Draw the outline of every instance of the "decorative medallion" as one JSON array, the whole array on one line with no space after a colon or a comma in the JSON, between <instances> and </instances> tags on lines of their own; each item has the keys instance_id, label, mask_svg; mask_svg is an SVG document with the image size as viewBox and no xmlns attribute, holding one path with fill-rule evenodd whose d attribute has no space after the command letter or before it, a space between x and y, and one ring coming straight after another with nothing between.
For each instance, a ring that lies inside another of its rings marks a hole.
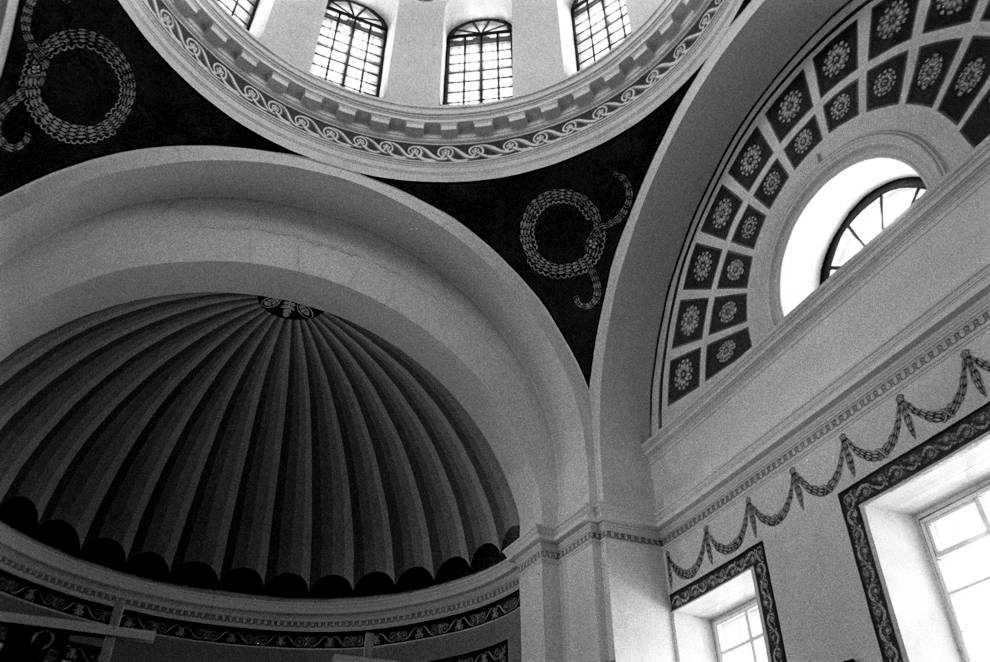
<instances>
[{"instance_id":1,"label":"decorative medallion","mask_svg":"<svg viewBox=\"0 0 990 662\"><path fill-rule=\"evenodd\" d=\"M322 315L323 311L309 307L293 301L268 297L263 297L259 296L258 299L260 306L269 313L280 318L294 320L311 319Z\"/></svg>"},{"instance_id":2,"label":"decorative medallion","mask_svg":"<svg viewBox=\"0 0 990 662\"><path fill-rule=\"evenodd\" d=\"M896 71L892 68L886 68L874 79L872 87L873 94L879 98L888 94L893 90L897 80Z\"/></svg>"},{"instance_id":3,"label":"decorative medallion","mask_svg":"<svg viewBox=\"0 0 990 662\"><path fill-rule=\"evenodd\" d=\"M746 188L750 188L764 165L771 150L766 140L758 129L753 133L745 144L732 169L732 173L736 180Z\"/></svg>"},{"instance_id":4,"label":"decorative medallion","mask_svg":"<svg viewBox=\"0 0 990 662\"><path fill-rule=\"evenodd\" d=\"M739 166L740 173L747 177L752 175L756 172L762 161L763 156L761 146L754 144L748 146L740 159Z\"/></svg>"},{"instance_id":5,"label":"decorative medallion","mask_svg":"<svg viewBox=\"0 0 990 662\"><path fill-rule=\"evenodd\" d=\"M752 257L731 251L726 255L724 268L718 284L719 288L735 288L744 287L748 284L750 268Z\"/></svg>"},{"instance_id":6,"label":"decorative medallion","mask_svg":"<svg viewBox=\"0 0 990 662\"><path fill-rule=\"evenodd\" d=\"M906 100L910 103L930 106L934 104L941 90L943 83L947 77L949 66L956 54L961 40L955 39L926 45L919 50L916 61L917 63L913 81Z\"/></svg>"},{"instance_id":7,"label":"decorative medallion","mask_svg":"<svg viewBox=\"0 0 990 662\"><path fill-rule=\"evenodd\" d=\"M705 378L709 379L732 363L750 349L751 343L748 329L743 328L727 337L710 343L706 348L705 371Z\"/></svg>"},{"instance_id":8,"label":"decorative medallion","mask_svg":"<svg viewBox=\"0 0 990 662\"><path fill-rule=\"evenodd\" d=\"M907 57L907 53L901 53L874 67L867 74L867 110L893 105L899 102Z\"/></svg>"},{"instance_id":9,"label":"decorative medallion","mask_svg":"<svg viewBox=\"0 0 990 662\"><path fill-rule=\"evenodd\" d=\"M833 45L826 54L823 64L822 71L827 78L834 78L840 74L846 67L849 61L851 49L847 41L840 41Z\"/></svg>"},{"instance_id":10,"label":"decorative medallion","mask_svg":"<svg viewBox=\"0 0 990 662\"><path fill-rule=\"evenodd\" d=\"M709 303L707 299L689 299L680 303L674 337L674 347L700 339L703 334L703 326Z\"/></svg>"},{"instance_id":11,"label":"decorative medallion","mask_svg":"<svg viewBox=\"0 0 990 662\"><path fill-rule=\"evenodd\" d=\"M884 9L876 26L876 33L878 37L885 40L890 39L903 29L906 23L910 13L910 9L906 0L895 0Z\"/></svg>"},{"instance_id":12,"label":"decorative medallion","mask_svg":"<svg viewBox=\"0 0 990 662\"><path fill-rule=\"evenodd\" d=\"M777 115L778 120L784 124L792 122L797 116L803 100L803 96L800 90L791 90L785 96L778 106Z\"/></svg>"},{"instance_id":13,"label":"decorative medallion","mask_svg":"<svg viewBox=\"0 0 990 662\"><path fill-rule=\"evenodd\" d=\"M746 321L746 294L737 294L735 295L716 297L713 307L714 312L710 324L709 333L716 333Z\"/></svg>"},{"instance_id":14,"label":"decorative medallion","mask_svg":"<svg viewBox=\"0 0 990 662\"><path fill-rule=\"evenodd\" d=\"M795 136L793 140L785 147L785 151L792 165L796 168L822 139L821 133L816 119L813 117Z\"/></svg>"},{"instance_id":15,"label":"decorative medallion","mask_svg":"<svg viewBox=\"0 0 990 662\"><path fill-rule=\"evenodd\" d=\"M957 97L972 93L977 87L982 80L986 69L986 64L982 57L976 57L978 58L968 61L956 77L953 88Z\"/></svg>"},{"instance_id":16,"label":"decorative medallion","mask_svg":"<svg viewBox=\"0 0 990 662\"><path fill-rule=\"evenodd\" d=\"M29 132L13 144L3 137L2 123L15 107L22 104L34 123L52 139L67 144L88 144L100 142L114 135L130 114L136 95L136 84L131 66L119 47L102 34L83 28L60 30L45 38L39 45L32 32L33 18L38 0L24 0L19 23L22 38L27 49L27 56L22 67L17 92L0 103L0 148L8 152L20 151L31 139ZM56 56L75 50L84 50L96 55L112 70L117 82L117 98L102 120L94 124L73 123L54 114L44 100L42 92L52 63Z\"/></svg>"},{"instance_id":17,"label":"decorative medallion","mask_svg":"<svg viewBox=\"0 0 990 662\"><path fill-rule=\"evenodd\" d=\"M967 3L968 0L935 0L934 3L935 8L938 14L945 16L955 14L962 10Z\"/></svg>"},{"instance_id":18,"label":"decorative medallion","mask_svg":"<svg viewBox=\"0 0 990 662\"><path fill-rule=\"evenodd\" d=\"M987 78L986 74L987 64L990 60L990 38L986 37L976 36L970 42L965 52L959 61L959 65L952 80L951 92L947 89L939 106L940 111L955 122L959 122L971 108L980 90L984 87Z\"/></svg>"},{"instance_id":19,"label":"decorative medallion","mask_svg":"<svg viewBox=\"0 0 990 662\"><path fill-rule=\"evenodd\" d=\"M764 220L764 215L751 206L747 208L736 228L732 241L736 243L750 248L754 247Z\"/></svg>"},{"instance_id":20,"label":"decorative medallion","mask_svg":"<svg viewBox=\"0 0 990 662\"><path fill-rule=\"evenodd\" d=\"M916 77L916 84L919 89L926 90L936 83L939 79L943 70L944 58L940 53L936 52L927 57L920 65Z\"/></svg>"},{"instance_id":21,"label":"decorative medallion","mask_svg":"<svg viewBox=\"0 0 990 662\"><path fill-rule=\"evenodd\" d=\"M613 175L624 185L625 197L622 206L610 219L604 221L598 208L587 196L570 189L555 189L541 193L526 206L520 226L519 238L529 267L538 274L555 280L568 279L586 275L590 277L592 285L592 295L586 302L576 295L573 299L574 305L587 311L598 305L602 296L602 284L596 269L604 251L607 230L625 221L632 205L634 191L630 180L623 174L614 171ZM585 252L579 259L564 263L554 262L541 255L536 236L536 226L542 214L549 208L556 205L569 206L577 210L585 220L592 225L585 243Z\"/></svg>"},{"instance_id":22,"label":"decorative medallion","mask_svg":"<svg viewBox=\"0 0 990 662\"><path fill-rule=\"evenodd\" d=\"M722 250L698 243L690 260L685 282L685 288L692 289L708 289L714 284L716 269Z\"/></svg>"},{"instance_id":23,"label":"decorative medallion","mask_svg":"<svg viewBox=\"0 0 990 662\"><path fill-rule=\"evenodd\" d=\"M687 354L674 358L670 363L667 393L669 402L674 402L696 388L700 382L700 364L701 356L700 349L695 349Z\"/></svg>"},{"instance_id":24,"label":"decorative medallion","mask_svg":"<svg viewBox=\"0 0 990 662\"><path fill-rule=\"evenodd\" d=\"M681 317L680 326L681 335L688 336L695 334L700 325L701 315L701 311L697 305L690 305L685 310Z\"/></svg>"},{"instance_id":25,"label":"decorative medallion","mask_svg":"<svg viewBox=\"0 0 990 662\"><path fill-rule=\"evenodd\" d=\"M725 187L722 187L715 197L716 201L709 212L701 231L722 238L726 237L729 231L731 223L741 203L738 197Z\"/></svg>"}]
</instances>

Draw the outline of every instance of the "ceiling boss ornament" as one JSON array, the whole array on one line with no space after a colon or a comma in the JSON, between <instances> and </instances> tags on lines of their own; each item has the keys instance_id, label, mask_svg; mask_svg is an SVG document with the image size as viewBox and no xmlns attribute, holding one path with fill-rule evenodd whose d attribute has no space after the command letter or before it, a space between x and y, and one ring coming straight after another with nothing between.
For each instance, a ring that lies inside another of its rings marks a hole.
<instances>
[{"instance_id":1,"label":"ceiling boss ornament","mask_svg":"<svg viewBox=\"0 0 990 662\"><path fill-rule=\"evenodd\" d=\"M567 279L587 275L591 278L593 290L591 298L585 302L575 294L573 301L577 307L587 310L597 306L602 297L602 286L596 267L603 254L606 237L606 230L624 221L627 217L632 205L634 191L630 181L623 173L613 172L614 177L622 183L625 189L625 198L619 211L607 221L603 221L598 207L585 195L570 189L553 189L542 193L532 200L525 209L520 227L520 240L530 268L541 275L553 279ZM549 208L556 205L565 205L573 207L591 224L592 228L585 242L585 252L579 259L564 263L554 262L544 257L540 252L536 237L536 226L543 213Z\"/></svg>"},{"instance_id":2,"label":"ceiling boss ornament","mask_svg":"<svg viewBox=\"0 0 990 662\"><path fill-rule=\"evenodd\" d=\"M69 144L89 144L102 141L114 135L130 114L136 95L136 83L130 64L119 47L103 35L91 30L80 28L61 30L45 38L39 45L32 32L32 20L38 0L26 0L20 15L20 30L28 53L21 71L17 91L0 104L0 125L17 105L22 104L36 125L54 140ZM113 105L102 120L94 124L77 124L56 116L42 98L42 92L53 57L74 50L85 50L96 54L110 67L117 79L117 97ZM16 142L8 142L0 131L0 148L8 152L20 151L31 139L29 132Z\"/></svg>"},{"instance_id":3,"label":"ceiling boss ornament","mask_svg":"<svg viewBox=\"0 0 990 662\"><path fill-rule=\"evenodd\" d=\"M307 306L293 301L269 297L258 296L258 300L261 307L274 316L286 319L311 319L320 316L323 311L311 308Z\"/></svg>"}]
</instances>

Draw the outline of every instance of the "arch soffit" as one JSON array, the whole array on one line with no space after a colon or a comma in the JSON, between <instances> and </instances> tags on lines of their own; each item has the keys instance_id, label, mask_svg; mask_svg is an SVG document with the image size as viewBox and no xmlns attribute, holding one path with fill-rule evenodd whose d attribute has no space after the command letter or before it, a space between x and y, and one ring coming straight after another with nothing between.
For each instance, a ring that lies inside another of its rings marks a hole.
<instances>
[{"instance_id":1,"label":"arch soffit","mask_svg":"<svg viewBox=\"0 0 990 662\"><path fill-rule=\"evenodd\" d=\"M594 433L601 438L646 440L660 423L655 407L655 367L659 339L667 336L662 326L676 290L674 279L685 243L691 237L696 209L733 146L734 137L777 74L810 37L847 3L840 0L826 0L810 4L776 0L754 0L740 15L700 71L677 112L647 173L613 259L597 337L591 382ZM777 49L766 49L765 44L776 44Z\"/></svg>"},{"instance_id":2,"label":"arch soffit","mask_svg":"<svg viewBox=\"0 0 990 662\"><path fill-rule=\"evenodd\" d=\"M544 307L523 282L489 247L449 216L393 188L361 176L316 165L302 158L233 148L154 148L110 156L57 172L0 198L0 214L7 220L0 239L0 292L13 313L0 316L0 355L6 355L29 340L73 318L124 301L161 294L210 290L255 293L302 301L356 322L407 352L451 390L485 434L504 469L518 504L522 531L536 524L553 525L560 517L560 507L587 501L587 484L575 485L573 467L588 464L586 439L590 418L586 389L578 366ZM42 191L60 191L58 196L38 195ZM561 468L567 466L569 480L562 480ZM544 481L541 476L559 476L560 481Z\"/></svg>"}]
</instances>

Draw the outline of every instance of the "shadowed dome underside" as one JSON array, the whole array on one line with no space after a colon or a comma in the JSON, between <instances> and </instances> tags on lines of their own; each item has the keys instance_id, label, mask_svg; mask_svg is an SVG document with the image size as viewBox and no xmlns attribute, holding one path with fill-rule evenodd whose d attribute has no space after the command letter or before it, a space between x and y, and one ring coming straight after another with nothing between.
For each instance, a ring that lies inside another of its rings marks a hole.
<instances>
[{"instance_id":1,"label":"shadowed dome underside","mask_svg":"<svg viewBox=\"0 0 990 662\"><path fill-rule=\"evenodd\" d=\"M153 298L116 306L70 322L19 349L0 363L0 518L46 543L107 566L158 580L202 587L294 597L343 597L421 588L487 567L503 558L500 549L518 534L518 515L508 485L487 442L450 393L411 358L377 336L335 316L291 302L239 294L195 294Z\"/></svg>"}]
</instances>

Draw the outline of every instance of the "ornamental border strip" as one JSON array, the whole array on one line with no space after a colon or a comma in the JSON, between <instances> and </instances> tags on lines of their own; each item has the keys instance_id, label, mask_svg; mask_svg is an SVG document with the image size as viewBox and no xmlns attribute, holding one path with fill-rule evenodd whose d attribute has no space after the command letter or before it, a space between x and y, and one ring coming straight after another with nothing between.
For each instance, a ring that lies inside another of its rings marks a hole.
<instances>
[{"instance_id":1,"label":"ornamental border strip","mask_svg":"<svg viewBox=\"0 0 990 662\"><path fill-rule=\"evenodd\" d=\"M273 630L209 624L182 620L136 611L129 601L123 615L123 626L141 629L153 629L160 635L218 643L287 648L346 648L361 647L364 643L364 633L370 631L374 633L376 645L402 643L466 630L484 625L512 613L519 608L519 593L517 589L510 594L471 611L423 622L386 628L365 627L357 631L317 632ZM0 568L0 593L75 617L106 624L111 620L112 607L73 596L24 578Z\"/></svg>"},{"instance_id":2,"label":"ornamental border strip","mask_svg":"<svg viewBox=\"0 0 990 662\"><path fill-rule=\"evenodd\" d=\"M582 534L562 547L554 543L550 543L551 549L541 549L533 553L519 564L519 571L524 570L540 559L558 561L591 540L601 541L607 539L659 547L664 544L659 537L651 537L607 529L589 531Z\"/></svg>"},{"instance_id":3,"label":"ornamental border strip","mask_svg":"<svg viewBox=\"0 0 990 662\"><path fill-rule=\"evenodd\" d=\"M124 627L155 630L158 635L204 642L259 647L306 649L326 649L359 648L365 644L365 632L372 632L375 646L406 643L463 631L485 625L518 610L520 605L519 593L516 591L507 596L469 612L423 622L388 628L367 628L356 631L326 632L267 630L206 624L168 618L127 609L123 612L122 623Z\"/></svg>"},{"instance_id":4,"label":"ornamental border strip","mask_svg":"<svg viewBox=\"0 0 990 662\"><path fill-rule=\"evenodd\" d=\"M488 590L454 602L449 601L437 606L380 617L368 618L323 618L315 617L291 619L224 614L219 615L199 606L193 609L170 606L176 601L165 597L161 603L133 597L133 591L125 590L117 594L68 580L32 566L28 566L0 552L0 577L11 576L28 583L36 590L47 591L64 598L101 607L100 603L60 592L55 586L102 601L108 606L122 600L129 608L166 615L177 620L188 619L229 624L239 624L249 628L256 626L272 626L288 628L328 629L332 628L344 630L358 628L370 629L390 623L438 617L458 612L518 590L518 579L514 578L500 583ZM111 607L106 606L108 619ZM7 568L15 570L12 574Z\"/></svg>"},{"instance_id":5,"label":"ornamental border strip","mask_svg":"<svg viewBox=\"0 0 990 662\"><path fill-rule=\"evenodd\" d=\"M751 568L754 572L756 589L771 659L775 662L786 662L786 656L778 613L763 543L758 542L731 560L718 567L691 584L671 594L671 609L675 610L683 606L726 583Z\"/></svg>"},{"instance_id":6,"label":"ornamental border strip","mask_svg":"<svg viewBox=\"0 0 990 662\"><path fill-rule=\"evenodd\" d=\"M923 409L909 402L902 393L897 395L894 422L885 442L879 448L873 449L858 446L844 433L840 433L838 455L833 473L824 484L813 484L803 477L793 465L789 470L790 480L787 494L782 505L773 513L764 513L753 504L751 496L746 498L741 526L737 534L728 542L720 542L712 534L707 524L703 530L701 547L693 564L684 567L673 561L669 551L665 553L668 583L673 585L673 574L684 580L695 577L707 556L709 563L714 563L713 550L724 555L733 553L741 547L749 530L758 537L757 521L772 528L780 525L790 512L794 501L803 509L805 492L819 498L827 497L835 491L847 469L852 477L856 475L855 456L870 463L884 462L891 457L900 440L902 427L906 428L913 439L917 437L912 414L930 423L944 423L953 418L959 411L966 397L970 382L986 398L987 391L979 370L990 372L990 360L974 357L967 348L960 353L961 363L956 391L949 403L938 409Z\"/></svg>"},{"instance_id":7,"label":"ornamental border strip","mask_svg":"<svg viewBox=\"0 0 990 662\"><path fill-rule=\"evenodd\" d=\"M187 26L195 22L175 6L180 0L144 0L157 20L157 26L174 41L191 61L206 71L211 80L227 94L234 94L240 106L261 115L270 123L290 130L299 137L317 140L320 144L348 152L387 158L407 164L428 163L433 165L456 164L491 160L549 146L561 140L577 136L628 108L665 78L713 24L723 6L731 4L731 0L709 0L703 8L694 12L690 27L674 46L660 53L638 69L647 71L606 100L590 103L586 111L530 133L506 133L506 137L487 142L479 141L477 132L461 141L439 138L435 141L408 142L394 139L399 133L391 127L405 122L389 117L388 128L376 133L372 125L354 120L350 122L356 129L343 128L348 122L326 112L321 114L306 108L305 98L313 107L346 105L346 96L339 101L305 88L302 99L291 94L292 83L283 93L274 95L262 89L263 85L238 70L237 62L250 62L240 53L235 61L228 52L221 57L205 43L207 34L198 34ZM466 123L452 116L449 120L438 118L424 123L458 127ZM350 109L358 115L388 115L377 110ZM277 71L271 79L282 82L282 74ZM609 70L603 73L611 80L616 77ZM616 62L616 75L623 80ZM491 117L482 120L486 126L491 122ZM200 10L197 17L210 16ZM512 110L512 116L523 111Z\"/></svg>"},{"instance_id":8,"label":"ornamental border strip","mask_svg":"<svg viewBox=\"0 0 990 662\"><path fill-rule=\"evenodd\" d=\"M112 615L112 607L92 601L67 594L24 578L0 568L0 593L21 600L74 617L109 625Z\"/></svg>"},{"instance_id":9,"label":"ornamental border strip","mask_svg":"<svg viewBox=\"0 0 990 662\"><path fill-rule=\"evenodd\" d=\"M841 492L839 499L872 621L884 662L899 662L905 658L900 640L892 619L890 606L886 596L875 555L871 545L862 512L862 505L964 447L990 430L990 404L986 404L945 430L937 433L923 443L874 471Z\"/></svg>"},{"instance_id":10,"label":"ornamental border strip","mask_svg":"<svg viewBox=\"0 0 990 662\"><path fill-rule=\"evenodd\" d=\"M963 93L959 87L974 63L990 59L990 32L981 0L964 0L955 20L931 23L930 16L937 8L936 0L867 0L839 22L818 31L805 55L776 77L748 123L739 128L695 213L691 234L680 255L675 290L658 343L652 416L658 424L671 409L691 402L756 343L748 302L766 296L750 283L756 257L766 257L768 226L778 227L782 210L776 202L793 181L807 181L807 173L797 177L812 155L836 147L831 137L853 119L904 107L927 112L954 126L971 150L990 136L990 103L985 66L969 78ZM939 74L923 73L923 63L938 55ZM828 61L837 52L842 66Z\"/></svg>"},{"instance_id":11,"label":"ornamental border strip","mask_svg":"<svg viewBox=\"0 0 990 662\"><path fill-rule=\"evenodd\" d=\"M981 327L990 321L990 310L985 310L969 320L959 329L949 334L924 353L914 359L906 366L880 381L864 395L857 399L844 409L831 417L807 436L708 506L702 511L674 529L662 536L662 545L667 545L719 510L740 495L771 475L784 464L797 456L883 396L898 384L906 380Z\"/></svg>"}]
</instances>

